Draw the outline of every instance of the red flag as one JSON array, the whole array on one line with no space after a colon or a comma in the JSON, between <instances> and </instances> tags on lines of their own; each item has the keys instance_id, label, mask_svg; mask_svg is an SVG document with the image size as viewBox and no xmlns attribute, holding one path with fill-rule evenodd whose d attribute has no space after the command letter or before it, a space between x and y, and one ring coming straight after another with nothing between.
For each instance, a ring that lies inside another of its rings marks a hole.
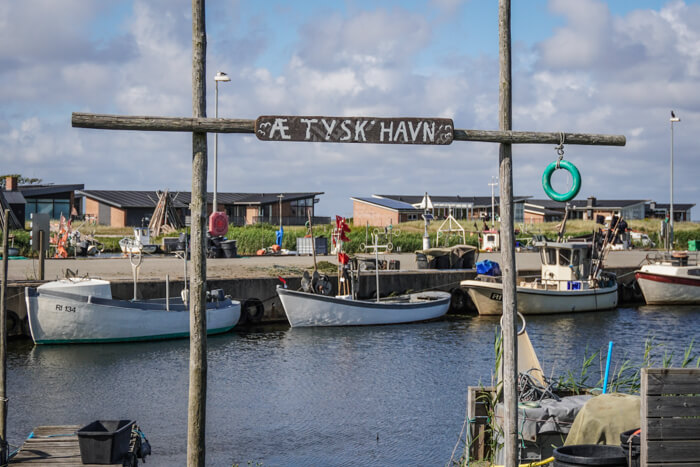
<instances>
[{"instance_id":1,"label":"red flag","mask_svg":"<svg viewBox=\"0 0 700 467\"><path fill-rule=\"evenodd\" d=\"M338 254L338 260L340 264L345 265L349 263L350 259L348 255L342 252Z\"/></svg>"},{"instance_id":2,"label":"red flag","mask_svg":"<svg viewBox=\"0 0 700 467\"><path fill-rule=\"evenodd\" d=\"M339 239L344 242L350 242L350 239L345 235L345 231L341 230Z\"/></svg>"}]
</instances>

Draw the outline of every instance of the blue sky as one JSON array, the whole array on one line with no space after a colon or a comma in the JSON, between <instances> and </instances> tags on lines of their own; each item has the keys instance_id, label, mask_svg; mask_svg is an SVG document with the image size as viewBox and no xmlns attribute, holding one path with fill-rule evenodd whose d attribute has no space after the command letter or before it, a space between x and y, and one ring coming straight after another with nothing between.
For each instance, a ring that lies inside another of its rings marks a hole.
<instances>
[{"instance_id":1,"label":"blue sky","mask_svg":"<svg viewBox=\"0 0 700 467\"><path fill-rule=\"evenodd\" d=\"M411 116L454 118L456 128L497 129L498 45L497 0L355 1L260 1L207 0L207 115L214 116L214 74L221 69L233 78L219 87L219 116L248 119L271 114L398 117ZM71 111L136 115L191 116L191 2L168 0L29 0L0 5L0 173L18 173L56 183L84 183L86 189L191 190L191 139L189 135L85 130L70 128ZM670 200L670 109L683 119L674 128L674 203L699 203L697 150L693 140L700 113L700 2L687 0L530 0L512 2L513 86L513 124L515 130L556 131L625 134L629 143L623 148L566 146L564 155L581 169L583 185L578 198ZM251 136L223 135L219 137L219 191L245 192L323 191L317 211L324 215L351 215L351 197L384 194L490 195L489 181L498 171L497 144L455 142L447 148L343 144L291 144L260 142ZM531 145L514 147L514 185L516 194L545 198L540 179L545 166L557 157L552 146ZM209 188L213 187L213 135L209 145ZM566 191L567 176L557 171L554 187Z\"/></svg>"}]
</instances>

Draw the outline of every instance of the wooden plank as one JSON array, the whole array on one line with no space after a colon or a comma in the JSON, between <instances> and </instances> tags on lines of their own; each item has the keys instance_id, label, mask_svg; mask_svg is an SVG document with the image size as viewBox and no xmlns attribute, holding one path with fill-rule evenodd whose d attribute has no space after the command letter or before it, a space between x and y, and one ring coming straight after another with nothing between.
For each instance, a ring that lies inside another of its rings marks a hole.
<instances>
[{"instance_id":1,"label":"wooden plank","mask_svg":"<svg viewBox=\"0 0 700 467\"><path fill-rule=\"evenodd\" d=\"M515 144L560 144L562 133L556 132L507 131L459 129L454 129L454 140L459 141L485 142ZM563 132L565 144L578 145L591 145L622 146L626 146L626 137L623 135L614 135L575 133Z\"/></svg>"},{"instance_id":2,"label":"wooden plank","mask_svg":"<svg viewBox=\"0 0 700 467\"><path fill-rule=\"evenodd\" d=\"M652 395L646 397L647 403L647 417L650 419L660 417L696 417L700 416L700 397L683 395L679 396L666 396Z\"/></svg>"},{"instance_id":3,"label":"wooden plank","mask_svg":"<svg viewBox=\"0 0 700 467\"><path fill-rule=\"evenodd\" d=\"M648 388L647 395L666 394L698 394L700 397L700 369L684 368L671 369L671 368L664 369L650 368L648 372Z\"/></svg>"},{"instance_id":4,"label":"wooden plank","mask_svg":"<svg viewBox=\"0 0 700 467\"><path fill-rule=\"evenodd\" d=\"M78 128L122 130L155 131L188 132L235 133L254 133L255 120L245 119L237 119L182 117L136 116L126 116L72 112L72 126Z\"/></svg>"},{"instance_id":5,"label":"wooden plank","mask_svg":"<svg viewBox=\"0 0 700 467\"><path fill-rule=\"evenodd\" d=\"M648 427L647 436L647 440L657 440L661 439L668 440L683 440L700 439L700 418L658 418L654 419L649 419L647 426Z\"/></svg>"},{"instance_id":6,"label":"wooden plank","mask_svg":"<svg viewBox=\"0 0 700 467\"><path fill-rule=\"evenodd\" d=\"M640 393L641 397L640 416L640 423L641 427L640 438L640 463L641 467L647 467L648 463L648 423L649 423L647 415L648 410L647 403L648 369L643 367L641 370L641 382Z\"/></svg>"},{"instance_id":7,"label":"wooden plank","mask_svg":"<svg viewBox=\"0 0 700 467\"><path fill-rule=\"evenodd\" d=\"M72 127L79 128L121 130L224 133L237 133L250 134L255 133L256 120L250 119L174 117L150 116L123 116L119 115L72 112ZM485 142L515 144L558 144L561 140L561 133L555 132L505 131L495 130L453 129L452 140L470 142ZM626 140L625 135L611 135L563 132L565 144L584 145L625 146Z\"/></svg>"},{"instance_id":8,"label":"wooden plank","mask_svg":"<svg viewBox=\"0 0 700 467\"><path fill-rule=\"evenodd\" d=\"M80 427L76 425L61 425L59 426L40 426L33 430L33 437L26 440L16 455L10 460L8 464L21 464L49 466L54 465L62 467L74 467L96 466L99 464L82 464L79 443L76 432ZM122 463L108 465L122 466Z\"/></svg>"},{"instance_id":9,"label":"wooden plank","mask_svg":"<svg viewBox=\"0 0 700 467\"><path fill-rule=\"evenodd\" d=\"M454 126L452 119L436 118L399 118L353 117L301 116L261 116L256 120L255 131L257 138L264 141L293 141L349 143L400 144L420 144L447 145L452 142Z\"/></svg>"},{"instance_id":10,"label":"wooden plank","mask_svg":"<svg viewBox=\"0 0 700 467\"><path fill-rule=\"evenodd\" d=\"M696 440L691 441L686 440L682 441L648 441L648 463L663 461L676 462L700 462L700 441Z\"/></svg>"}]
</instances>

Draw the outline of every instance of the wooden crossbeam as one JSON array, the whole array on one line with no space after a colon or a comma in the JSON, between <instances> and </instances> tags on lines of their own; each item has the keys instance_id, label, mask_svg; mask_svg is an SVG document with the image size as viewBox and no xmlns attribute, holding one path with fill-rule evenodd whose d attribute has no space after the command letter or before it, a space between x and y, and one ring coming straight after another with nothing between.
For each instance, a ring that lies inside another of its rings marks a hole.
<instances>
[{"instance_id":1,"label":"wooden crossbeam","mask_svg":"<svg viewBox=\"0 0 700 467\"><path fill-rule=\"evenodd\" d=\"M78 128L121 130L190 132L227 133L255 133L255 119L241 119L141 116L127 116L73 112L72 117L72 126ZM625 146L626 140L625 135L615 135L575 133L484 130L454 129L454 140L461 141L502 143L509 144L560 144L563 134L564 144L582 145Z\"/></svg>"}]
</instances>

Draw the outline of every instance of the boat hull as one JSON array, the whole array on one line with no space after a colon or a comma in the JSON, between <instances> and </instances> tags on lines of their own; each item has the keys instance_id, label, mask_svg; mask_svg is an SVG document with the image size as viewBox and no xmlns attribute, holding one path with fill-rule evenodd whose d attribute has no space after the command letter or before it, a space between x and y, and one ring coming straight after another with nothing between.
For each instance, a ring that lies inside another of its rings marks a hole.
<instances>
[{"instance_id":1,"label":"boat hull","mask_svg":"<svg viewBox=\"0 0 700 467\"><path fill-rule=\"evenodd\" d=\"M451 295L446 292L428 292L411 294L409 300L399 301L367 301L319 295L279 288L277 291L291 327L340 326L348 326L394 324L429 320L443 316L448 311Z\"/></svg>"},{"instance_id":2,"label":"boat hull","mask_svg":"<svg viewBox=\"0 0 700 467\"><path fill-rule=\"evenodd\" d=\"M523 315L597 311L615 308L618 301L617 284L604 288L598 288L570 291L540 290L523 287L517 287L517 310ZM466 288L480 315L502 315L502 284L495 282L486 282L478 280L467 280L461 282L462 288Z\"/></svg>"},{"instance_id":3,"label":"boat hull","mask_svg":"<svg viewBox=\"0 0 700 467\"><path fill-rule=\"evenodd\" d=\"M83 343L145 341L189 337L189 311L182 305L172 305L169 312L163 302L134 302L49 290L43 291L28 287L25 294L30 328L33 341L38 344ZM206 304L207 334L215 334L229 331L237 324L240 317L240 302L227 299L219 302Z\"/></svg>"},{"instance_id":4,"label":"boat hull","mask_svg":"<svg viewBox=\"0 0 700 467\"><path fill-rule=\"evenodd\" d=\"M679 268L673 267L664 268L657 265L653 268L643 268L636 272L635 276L646 303L652 305L695 305L700 304L700 277L694 278L687 275L679 275Z\"/></svg>"}]
</instances>

